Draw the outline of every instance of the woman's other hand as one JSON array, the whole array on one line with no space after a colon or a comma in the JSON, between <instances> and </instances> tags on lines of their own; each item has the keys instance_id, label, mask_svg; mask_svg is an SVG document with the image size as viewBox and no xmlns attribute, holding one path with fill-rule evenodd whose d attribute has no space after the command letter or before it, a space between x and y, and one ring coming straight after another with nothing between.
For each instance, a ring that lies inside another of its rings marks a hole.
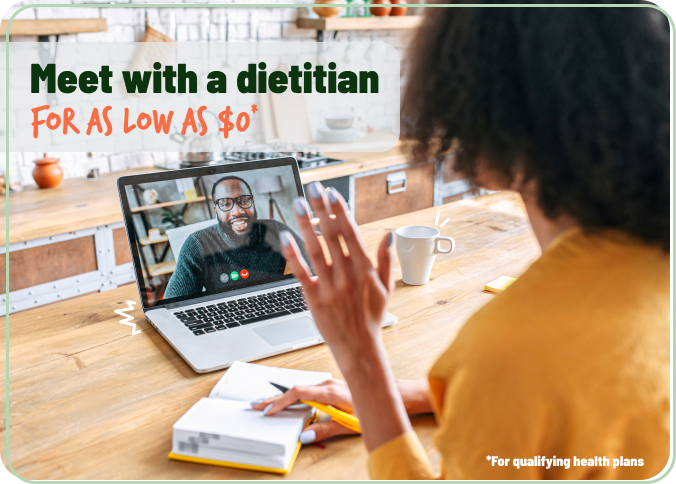
<instances>
[{"instance_id":1,"label":"woman's other hand","mask_svg":"<svg viewBox=\"0 0 676 484\"><path fill-rule=\"evenodd\" d=\"M346 382L342 380L331 379L318 385L310 386L295 386L284 393L259 402L252 402L253 410L267 410L266 415L272 415L291 405L298 404L300 400L311 401L330 405L347 413L353 414L353 403L351 394ZM305 444L316 442L340 435L357 435L357 433L331 420L314 423L308 426L301 435L301 442Z\"/></svg>"},{"instance_id":2,"label":"woman's other hand","mask_svg":"<svg viewBox=\"0 0 676 484\"><path fill-rule=\"evenodd\" d=\"M256 410L265 410L270 404L274 405L267 410L266 415L273 415L278 412L291 405L298 404L301 400L306 401L310 401L332 406L347 413L353 413L353 400L349 389L345 381L336 379L330 379L318 385L306 386L296 386L291 388L286 392L264 400L252 402L252 408Z\"/></svg>"},{"instance_id":3,"label":"woman's other hand","mask_svg":"<svg viewBox=\"0 0 676 484\"><path fill-rule=\"evenodd\" d=\"M321 403L332 406L350 414L354 414L354 406L351 393L345 380L331 379L318 385L310 386L295 386L285 393L263 400L252 402L252 408L261 411L267 410L266 415L273 415L291 405L298 404L301 400ZM430 398L429 385L426 380L398 380L396 383L404 403L407 413L411 415L417 414L432 413L432 408ZM301 436L301 442L305 444L315 442L342 435L356 435L356 432L352 431L333 421L321 421L307 427Z\"/></svg>"}]
</instances>

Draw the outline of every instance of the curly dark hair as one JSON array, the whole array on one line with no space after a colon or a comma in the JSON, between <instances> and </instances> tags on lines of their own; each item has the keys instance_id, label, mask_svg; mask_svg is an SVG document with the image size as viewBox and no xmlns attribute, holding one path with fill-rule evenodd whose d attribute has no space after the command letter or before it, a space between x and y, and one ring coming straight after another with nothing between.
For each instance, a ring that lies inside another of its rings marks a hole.
<instances>
[{"instance_id":1,"label":"curly dark hair","mask_svg":"<svg viewBox=\"0 0 676 484\"><path fill-rule=\"evenodd\" d=\"M669 104L669 31L665 15L645 4L641 7L524 7L520 8L480 7L426 8L426 17L408 54L408 81L402 105L402 135L405 145L416 160L439 159L456 150L454 169L472 180L477 176L477 158L486 162L486 168L512 183L517 163L526 180L537 179L539 204L548 218L554 219L561 215L570 215L585 229L617 228L668 251L670 229Z\"/></svg>"}]
</instances>

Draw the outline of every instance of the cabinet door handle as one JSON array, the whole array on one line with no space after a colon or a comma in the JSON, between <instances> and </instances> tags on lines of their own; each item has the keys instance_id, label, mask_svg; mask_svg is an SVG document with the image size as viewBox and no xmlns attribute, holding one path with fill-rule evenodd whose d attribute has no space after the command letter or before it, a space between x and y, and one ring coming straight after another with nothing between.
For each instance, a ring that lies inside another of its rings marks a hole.
<instances>
[{"instance_id":1,"label":"cabinet door handle","mask_svg":"<svg viewBox=\"0 0 676 484\"><path fill-rule=\"evenodd\" d=\"M405 171L393 173L386 175L387 189L387 193L392 194L402 192L406 190L407 184L407 177Z\"/></svg>"}]
</instances>

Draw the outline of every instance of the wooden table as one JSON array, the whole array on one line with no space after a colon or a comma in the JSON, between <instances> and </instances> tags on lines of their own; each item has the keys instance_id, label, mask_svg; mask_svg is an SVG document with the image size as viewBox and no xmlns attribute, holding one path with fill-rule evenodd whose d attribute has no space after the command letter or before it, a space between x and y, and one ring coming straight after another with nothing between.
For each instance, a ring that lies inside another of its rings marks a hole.
<instances>
[{"instance_id":1,"label":"wooden table","mask_svg":"<svg viewBox=\"0 0 676 484\"><path fill-rule=\"evenodd\" d=\"M201 375L194 373L145 319L140 308L131 313L142 333L132 336L129 327L120 324L115 309L126 307L125 300L139 301L134 285L10 315L9 404L9 454L11 464L24 479L273 479L275 475L171 461L166 457L171 447L172 424L200 398L207 395L224 371ZM441 231L443 235L455 237L457 244L454 254L437 256L430 283L424 286L404 286L396 257L393 268L396 286L389 310L400 318L398 324L383 331L386 346L397 378L424 378L433 361L447 347L466 319L494 296L483 291L483 284L503 275L518 276L540 253L520 202L514 194L501 193L441 206L441 220L452 219ZM304 446L289 479L367 479L366 452L360 437L343 437L326 442L326 447ZM261 360L261 364L340 374L326 346L321 345ZM435 208L364 225L360 228L372 258L381 239L392 228L414 224L434 224ZM431 438L435 426L433 416L413 417L413 426L434 462L438 463ZM5 456L5 435L0 435L0 450ZM0 354L4 365L4 349Z\"/></svg>"}]
</instances>

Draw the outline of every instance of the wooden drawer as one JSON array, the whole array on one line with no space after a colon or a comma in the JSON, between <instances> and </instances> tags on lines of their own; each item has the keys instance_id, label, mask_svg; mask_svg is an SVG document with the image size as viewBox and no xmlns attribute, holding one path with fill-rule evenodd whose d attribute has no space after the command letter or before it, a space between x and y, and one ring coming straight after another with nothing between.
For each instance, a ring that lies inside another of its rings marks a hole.
<instances>
[{"instance_id":1,"label":"wooden drawer","mask_svg":"<svg viewBox=\"0 0 676 484\"><path fill-rule=\"evenodd\" d=\"M428 162L401 170L373 175L355 179L355 219L358 224L363 224L419 210L433 206L434 194L434 162ZM388 193L387 184L387 176L402 171L406 173L406 190L396 193Z\"/></svg>"},{"instance_id":2,"label":"wooden drawer","mask_svg":"<svg viewBox=\"0 0 676 484\"><path fill-rule=\"evenodd\" d=\"M19 290L69 277L96 271L97 267L95 240L94 236L86 236L64 241L25 249L9 253L10 268L10 292ZM0 258L0 292L4 293L6 289L5 270L5 257L3 254Z\"/></svg>"}]
</instances>

